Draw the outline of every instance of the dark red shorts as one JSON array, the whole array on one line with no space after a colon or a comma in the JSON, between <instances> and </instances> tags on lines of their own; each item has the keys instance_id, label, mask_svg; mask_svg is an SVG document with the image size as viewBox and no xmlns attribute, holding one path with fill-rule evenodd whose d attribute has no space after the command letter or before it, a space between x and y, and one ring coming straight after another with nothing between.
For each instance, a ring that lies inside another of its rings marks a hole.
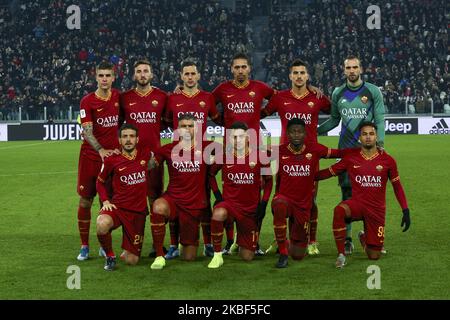
<instances>
[{"instance_id":1,"label":"dark red shorts","mask_svg":"<svg viewBox=\"0 0 450 320\"><path fill-rule=\"evenodd\" d=\"M109 215L113 220L114 224L112 230L116 229L122 225L123 236L122 237L122 248L127 251L137 256L141 256L141 251L144 240L145 225L146 217L146 213L136 213L121 209L116 209L112 211L105 211L101 210L100 213L101 214Z\"/></svg>"},{"instance_id":2,"label":"dark red shorts","mask_svg":"<svg viewBox=\"0 0 450 320\"><path fill-rule=\"evenodd\" d=\"M358 201L350 199L342 202L348 205L351 211L352 221L358 221L362 220L364 223L364 228L366 239L366 245L371 249L377 251L381 251L383 246L384 240L385 213L374 210L365 206Z\"/></svg>"},{"instance_id":3,"label":"dark red shorts","mask_svg":"<svg viewBox=\"0 0 450 320\"><path fill-rule=\"evenodd\" d=\"M199 227L202 222L207 219L208 213L206 209L187 209L176 204L176 200L167 194L163 194L162 197L164 199L168 202L170 210L170 215L169 220L172 221L178 219L179 223L179 229L180 243L184 246L199 246Z\"/></svg>"},{"instance_id":4,"label":"dark red shorts","mask_svg":"<svg viewBox=\"0 0 450 320\"><path fill-rule=\"evenodd\" d=\"M259 236L259 233L257 223L256 216L254 212L244 212L240 210L234 205L230 203L225 200L225 201L218 203L213 209L222 208L227 210L228 217L233 217L236 223L237 231L237 238L236 242L239 246L247 249L252 251L256 250Z\"/></svg>"},{"instance_id":5,"label":"dark red shorts","mask_svg":"<svg viewBox=\"0 0 450 320\"><path fill-rule=\"evenodd\" d=\"M98 162L88 158L80 153L78 168L78 174L77 191L80 196L86 198L94 198L97 192L96 189L96 181L102 167L102 162Z\"/></svg>"},{"instance_id":6,"label":"dark red shorts","mask_svg":"<svg viewBox=\"0 0 450 320\"><path fill-rule=\"evenodd\" d=\"M288 209L289 225L289 238L297 245L302 248L306 248L308 244L309 240L310 222L310 209L306 209L298 205L290 199L282 195L278 194L273 198L272 203L276 201L281 201L287 204Z\"/></svg>"}]
</instances>

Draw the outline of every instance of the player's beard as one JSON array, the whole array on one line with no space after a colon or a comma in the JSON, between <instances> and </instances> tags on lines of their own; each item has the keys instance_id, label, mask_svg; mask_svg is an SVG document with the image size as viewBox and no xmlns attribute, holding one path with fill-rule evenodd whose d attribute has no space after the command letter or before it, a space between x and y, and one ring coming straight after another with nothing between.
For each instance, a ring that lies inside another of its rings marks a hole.
<instances>
[{"instance_id":1,"label":"player's beard","mask_svg":"<svg viewBox=\"0 0 450 320\"><path fill-rule=\"evenodd\" d=\"M135 149L136 145L130 144L126 144L123 146L123 150L127 153L130 154L132 154Z\"/></svg>"},{"instance_id":2,"label":"player's beard","mask_svg":"<svg viewBox=\"0 0 450 320\"><path fill-rule=\"evenodd\" d=\"M354 84L359 81L360 77L359 75L349 75L347 78L348 81L352 84Z\"/></svg>"},{"instance_id":3,"label":"player's beard","mask_svg":"<svg viewBox=\"0 0 450 320\"><path fill-rule=\"evenodd\" d=\"M373 150L375 147L376 149L376 141L375 143L369 142L364 142L362 145L363 148L368 151Z\"/></svg>"},{"instance_id":4,"label":"player's beard","mask_svg":"<svg viewBox=\"0 0 450 320\"><path fill-rule=\"evenodd\" d=\"M149 79L147 79L143 81L142 80L138 80L136 83L136 86L141 89L145 88L146 87L150 84L151 80Z\"/></svg>"}]
</instances>

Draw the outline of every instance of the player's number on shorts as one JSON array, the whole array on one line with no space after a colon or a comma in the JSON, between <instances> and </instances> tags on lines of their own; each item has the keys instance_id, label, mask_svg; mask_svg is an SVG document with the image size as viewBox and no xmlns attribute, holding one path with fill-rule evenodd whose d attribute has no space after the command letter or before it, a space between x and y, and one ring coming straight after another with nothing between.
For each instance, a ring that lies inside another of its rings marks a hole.
<instances>
[{"instance_id":1,"label":"player's number on shorts","mask_svg":"<svg viewBox=\"0 0 450 320\"><path fill-rule=\"evenodd\" d=\"M378 237L382 238L380 237L384 237L384 227L382 226L381 225L378 229L378 235L377 233Z\"/></svg>"},{"instance_id":2,"label":"player's number on shorts","mask_svg":"<svg viewBox=\"0 0 450 320\"><path fill-rule=\"evenodd\" d=\"M143 243L144 241L144 235L135 235L134 245L138 245Z\"/></svg>"}]
</instances>

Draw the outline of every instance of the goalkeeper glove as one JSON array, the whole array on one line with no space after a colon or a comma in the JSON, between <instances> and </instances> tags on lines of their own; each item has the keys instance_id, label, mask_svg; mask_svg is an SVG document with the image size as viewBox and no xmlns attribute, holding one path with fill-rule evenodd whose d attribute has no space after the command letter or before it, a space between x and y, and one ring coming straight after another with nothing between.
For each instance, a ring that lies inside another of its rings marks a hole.
<instances>
[{"instance_id":1,"label":"goalkeeper glove","mask_svg":"<svg viewBox=\"0 0 450 320\"><path fill-rule=\"evenodd\" d=\"M407 208L403 210L403 215L401 225L402 228L404 225L403 232L404 232L408 230L410 226L411 221L410 220L409 209Z\"/></svg>"}]
</instances>

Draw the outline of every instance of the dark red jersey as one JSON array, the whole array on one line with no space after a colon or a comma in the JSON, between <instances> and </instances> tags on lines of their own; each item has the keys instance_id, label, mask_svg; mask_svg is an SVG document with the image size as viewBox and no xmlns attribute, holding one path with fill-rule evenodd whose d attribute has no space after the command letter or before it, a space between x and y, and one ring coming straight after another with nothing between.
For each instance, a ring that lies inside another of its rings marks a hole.
<instances>
[{"instance_id":1,"label":"dark red jersey","mask_svg":"<svg viewBox=\"0 0 450 320\"><path fill-rule=\"evenodd\" d=\"M211 170L213 176L220 170L222 169L223 199L234 206L239 211L251 216L256 213L257 206L261 199L261 189L262 183L261 179L262 169L270 167L270 164L262 165L258 158L258 151L253 151L240 158L234 155L232 161L227 160L225 164L213 164ZM270 195L270 190L267 195L265 190L266 201Z\"/></svg>"},{"instance_id":2,"label":"dark red jersey","mask_svg":"<svg viewBox=\"0 0 450 320\"><path fill-rule=\"evenodd\" d=\"M173 142L163 146L155 152L155 160L160 167L164 161L168 164L169 182L166 193L172 198L175 199L178 205L186 209L205 209L209 203L206 198L206 191L207 165L203 158L204 149L212 142L208 141L203 141L202 145L193 147L189 150L183 150L178 142Z\"/></svg>"},{"instance_id":3,"label":"dark red jersey","mask_svg":"<svg viewBox=\"0 0 450 320\"><path fill-rule=\"evenodd\" d=\"M127 123L135 125L139 131L139 147L145 150L155 150L161 146L160 139L161 124L167 100L167 94L163 91L157 88L152 88L147 94L143 95L134 89L121 94L121 115Z\"/></svg>"},{"instance_id":4,"label":"dark red jersey","mask_svg":"<svg viewBox=\"0 0 450 320\"><path fill-rule=\"evenodd\" d=\"M329 170L332 175L338 175L347 170L352 188L352 199L360 202L364 205L372 209L376 212L385 212L386 202L386 186L388 179L393 183L400 180L395 160L383 150L379 150L375 155L370 158L366 158L359 147L354 149L344 149L345 154L341 161L335 164L328 169L322 171Z\"/></svg>"},{"instance_id":5,"label":"dark red jersey","mask_svg":"<svg viewBox=\"0 0 450 320\"><path fill-rule=\"evenodd\" d=\"M279 158L277 162L278 170L276 184L276 195L280 194L286 197L292 201L298 206L309 210L312 205L314 186L314 179L319 167L319 160L322 158L335 158L341 155L341 151L329 148L323 145L316 143L308 143L303 145L303 148L298 151L294 151L289 144L284 144L279 147Z\"/></svg>"},{"instance_id":6,"label":"dark red jersey","mask_svg":"<svg viewBox=\"0 0 450 320\"><path fill-rule=\"evenodd\" d=\"M250 129L256 130L257 135L260 129L260 113L264 99L270 99L274 92L274 90L264 83L256 80L249 80L248 84L239 88L233 81L229 81L222 83L212 91L217 103L218 102L222 103L223 110L224 128L229 128L234 122L238 121L246 123Z\"/></svg>"},{"instance_id":7,"label":"dark red jersey","mask_svg":"<svg viewBox=\"0 0 450 320\"><path fill-rule=\"evenodd\" d=\"M103 166L98 178L97 186L99 186L99 195L102 202L108 200L118 208L139 213L147 213L147 177L148 163L150 155L143 152L137 151L134 157L130 157L126 154L114 155L105 158ZM100 186L112 175L112 182L113 194L112 199L108 199L106 191Z\"/></svg>"},{"instance_id":8,"label":"dark red jersey","mask_svg":"<svg viewBox=\"0 0 450 320\"><path fill-rule=\"evenodd\" d=\"M280 143L282 144L287 143L286 130L288 121L293 118L298 118L304 120L306 125L306 141L317 142L317 130L319 117L319 113L321 112L329 113L331 106L330 100L325 96L319 99L317 98L315 94L308 91L306 95L302 97L297 96L290 90L285 90L275 94L271 99L268 104L262 112L263 116L271 115L277 111L280 117L282 130Z\"/></svg>"},{"instance_id":9,"label":"dark red jersey","mask_svg":"<svg viewBox=\"0 0 450 320\"><path fill-rule=\"evenodd\" d=\"M178 117L183 114L188 113L192 114L196 117L198 122L201 123L202 134L206 133L208 115L214 122L218 120L220 116L217 110L214 97L211 93L203 91L198 91L195 95L190 96L183 92L179 94L173 94L168 97L167 109L165 117L166 121L172 125L174 129L178 129Z\"/></svg>"},{"instance_id":10,"label":"dark red jersey","mask_svg":"<svg viewBox=\"0 0 450 320\"><path fill-rule=\"evenodd\" d=\"M106 99L97 96L95 92L89 94L82 98L80 105L80 116L82 125L92 123L93 125L93 135L104 149L114 149L120 147L118 141L119 115L119 91L112 88L110 96ZM93 149L89 143L85 140L84 140L81 147L81 153L94 161L101 161L101 158L97 151Z\"/></svg>"}]
</instances>

